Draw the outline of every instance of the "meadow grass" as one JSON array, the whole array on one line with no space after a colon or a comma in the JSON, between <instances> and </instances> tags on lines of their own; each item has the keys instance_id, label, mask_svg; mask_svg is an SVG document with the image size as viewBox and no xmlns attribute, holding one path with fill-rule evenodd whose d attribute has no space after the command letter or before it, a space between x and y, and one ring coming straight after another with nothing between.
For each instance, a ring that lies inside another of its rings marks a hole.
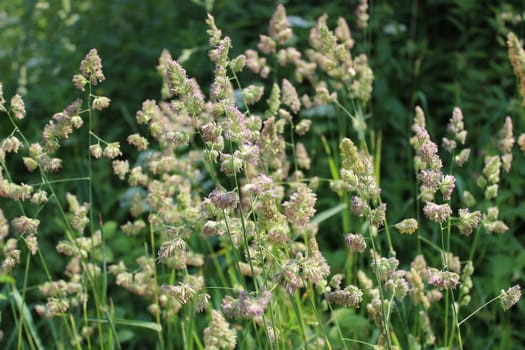
<instances>
[{"instance_id":1,"label":"meadow grass","mask_svg":"<svg viewBox=\"0 0 525 350\"><path fill-rule=\"evenodd\" d=\"M511 116L503 120L493 140L482 150L470 149L460 107L454 109L439 147L427 129L425 111L416 105L409 140L413 155L413 215L391 217L381 189L382 150L390 142L368 126L374 76L367 55L361 51L343 17L330 29L327 16L320 17L310 30L308 45L297 44L284 7L279 5L257 47L233 57L231 41L208 16L209 52L214 82L202 87L167 50L162 52L157 69L163 80L160 101L146 99L136 115L135 131L124 140L107 140L98 126L112 100L103 94L104 75L101 58L95 48L87 52L71 82L83 95L51 118L37 141L28 140L22 128L27 115L21 94L5 98L0 84L0 110L11 131L0 142L0 197L0 227L3 347L25 349L66 348L89 349L139 348L176 349L387 349L470 348L464 329L483 310L496 308L497 301L506 312L521 299L520 286L510 279L498 295L484 295L478 306L472 303L480 241L514 232L499 215L510 205L498 196L514 162L523 162L523 153L513 152L515 140ZM127 213L123 219L102 210L104 198L97 197L100 167L110 168L127 189L116 194ZM525 54L516 36L508 34L509 57L518 78L521 94L525 97ZM60 172L64 165L61 156L72 140L82 151L85 173ZM320 247L325 231L339 232L336 245L344 246L342 263L329 264L333 258ZM334 109L338 131L335 135L314 134L315 116ZM367 1L361 1L356 12L357 30L367 33ZM464 170L473 154L482 155L476 170ZM321 140L323 154L311 158L313 140ZM317 203L328 198L336 204L319 212ZM525 134L516 138L525 153ZM51 244L58 254L41 249ZM55 274L57 264L64 268Z\"/></svg>"}]
</instances>

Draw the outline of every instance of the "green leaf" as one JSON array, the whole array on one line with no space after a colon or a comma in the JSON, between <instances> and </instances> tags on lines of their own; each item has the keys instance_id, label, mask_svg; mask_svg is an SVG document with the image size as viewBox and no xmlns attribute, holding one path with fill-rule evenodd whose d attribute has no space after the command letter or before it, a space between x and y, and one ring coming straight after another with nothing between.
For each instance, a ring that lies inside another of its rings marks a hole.
<instances>
[{"instance_id":1,"label":"green leaf","mask_svg":"<svg viewBox=\"0 0 525 350\"><path fill-rule=\"evenodd\" d=\"M4 274L0 274L0 284L3 283L14 284L15 282L14 278L12 276Z\"/></svg>"},{"instance_id":2,"label":"green leaf","mask_svg":"<svg viewBox=\"0 0 525 350\"><path fill-rule=\"evenodd\" d=\"M161 332L162 328L159 324L152 322L134 320L118 319L113 319L112 322L117 325L142 328L152 330L156 332ZM108 323L108 320L104 319L96 319L90 318L89 321L94 322L104 323Z\"/></svg>"},{"instance_id":3,"label":"green leaf","mask_svg":"<svg viewBox=\"0 0 525 350\"><path fill-rule=\"evenodd\" d=\"M346 209L347 207L346 203L340 203L340 204L332 208L326 210L316 215L311 221L312 223L317 224L318 224L336 215L340 212Z\"/></svg>"},{"instance_id":4,"label":"green leaf","mask_svg":"<svg viewBox=\"0 0 525 350\"><path fill-rule=\"evenodd\" d=\"M338 323L343 330L350 329L357 331L364 330L369 325L369 321L364 317L360 315L356 314L354 310L349 308L340 308L333 311L332 315L332 319Z\"/></svg>"}]
</instances>

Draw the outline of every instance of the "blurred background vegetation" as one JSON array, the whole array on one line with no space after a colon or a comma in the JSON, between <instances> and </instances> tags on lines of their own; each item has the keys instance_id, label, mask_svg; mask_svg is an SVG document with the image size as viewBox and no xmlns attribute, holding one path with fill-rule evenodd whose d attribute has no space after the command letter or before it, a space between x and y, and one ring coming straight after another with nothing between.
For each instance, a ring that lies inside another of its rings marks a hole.
<instances>
[{"instance_id":1,"label":"blurred background vegetation","mask_svg":"<svg viewBox=\"0 0 525 350\"><path fill-rule=\"evenodd\" d=\"M98 131L107 140L121 140L135 129L134 115L145 99L159 99L161 79L155 70L161 50L165 48L181 61L190 76L195 77L203 87L209 86L213 68L207 57L208 38L204 21L208 12L212 13L219 28L232 39L234 54L256 45L259 33L265 33L277 1L227 0L115 0L52 0L48 1L10 0L0 2L0 76L6 97L18 92L23 95L28 113L24 127L36 136L50 117L68 105L79 93L71 84L71 76L77 72L79 63L89 49L96 48L102 58L106 80L96 93L112 98L111 108L98 118ZM391 224L404 217L415 216L415 183L412 171L412 152L409 145L414 106L418 104L425 108L430 131L437 144L443 135L455 105L463 110L469 143L475 149L490 143L495 131L500 129L506 116L512 115L515 133L525 132L525 114L517 99L516 81L506 54L505 37L510 29L523 39L525 35L525 2L497 0L369 1L371 21L367 32L352 32L362 51L367 52L375 76L373 100L369 108L371 128L382 133L383 143L381 166L383 195L388 204L388 214ZM522 158L505 178L499 199L508 209L499 213L512 229L506 236L485 236L474 265L480 271L473 297L474 305L482 303L488 295L495 295L511 281L524 285L525 163ZM525 317L525 308L521 302L518 310L508 314L483 311L464 336L471 339L471 348L491 348L510 349L525 341L520 330L510 326ZM306 43L309 28L321 14L327 13L332 27L339 16L344 16L354 29L356 0L309 1L281 1L294 21L297 40ZM97 170L96 204L102 213L118 213L112 220L121 220L126 214L119 204L119 190L124 185L114 180L108 163ZM323 175L327 160L318 136L323 134L336 145L338 132L334 114L315 115L314 128L309 143L316 175ZM336 232L328 227L322 229L323 250L333 266L343 265L342 232ZM85 150L77 146L74 137L61 154L66 169L77 169L78 176L85 176ZM320 195L319 212L337 204L337 198L326 187L327 196ZM457 173L459 190L472 174L472 170ZM473 169L482 169L483 154L473 154ZM63 190L82 192L81 185L67 184ZM58 230L51 225L42 225L52 237ZM130 244L127 237L120 246L124 253ZM49 252L53 255L55 240L49 239ZM329 245L330 240L341 245Z\"/></svg>"}]
</instances>

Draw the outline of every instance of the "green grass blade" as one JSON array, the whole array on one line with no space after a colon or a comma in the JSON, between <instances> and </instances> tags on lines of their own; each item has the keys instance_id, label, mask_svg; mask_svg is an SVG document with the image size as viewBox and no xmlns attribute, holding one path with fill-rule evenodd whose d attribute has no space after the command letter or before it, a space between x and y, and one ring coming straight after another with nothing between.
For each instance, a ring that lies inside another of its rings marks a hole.
<instances>
[{"instance_id":1,"label":"green grass blade","mask_svg":"<svg viewBox=\"0 0 525 350\"><path fill-rule=\"evenodd\" d=\"M346 209L347 207L346 203L341 203L336 206L332 208L326 210L320 213L314 217L311 221L312 223L317 224L318 224L334 216L340 212Z\"/></svg>"},{"instance_id":2,"label":"green grass blade","mask_svg":"<svg viewBox=\"0 0 525 350\"><path fill-rule=\"evenodd\" d=\"M339 180L339 172L338 167L332 155L332 154L330 146L327 141L326 137L323 135L321 135L321 139L326 155L327 155L329 167L331 175L333 180Z\"/></svg>"},{"instance_id":3,"label":"green grass blade","mask_svg":"<svg viewBox=\"0 0 525 350\"><path fill-rule=\"evenodd\" d=\"M162 331L162 327L158 324L154 322L140 321L135 320L117 319L113 319L114 324L119 325L133 327L142 328L152 330L156 332L160 332ZM109 323L108 320L104 319L96 319L90 318L89 321L92 322Z\"/></svg>"},{"instance_id":4,"label":"green grass blade","mask_svg":"<svg viewBox=\"0 0 525 350\"><path fill-rule=\"evenodd\" d=\"M33 318L29 309L23 300L20 294L17 289L13 289L12 294L13 299L16 304L18 310L23 309L22 314L23 320L20 320L20 322L24 322L30 333L33 339L35 344L39 350L45 350L45 348L42 344L42 342L39 337Z\"/></svg>"}]
</instances>

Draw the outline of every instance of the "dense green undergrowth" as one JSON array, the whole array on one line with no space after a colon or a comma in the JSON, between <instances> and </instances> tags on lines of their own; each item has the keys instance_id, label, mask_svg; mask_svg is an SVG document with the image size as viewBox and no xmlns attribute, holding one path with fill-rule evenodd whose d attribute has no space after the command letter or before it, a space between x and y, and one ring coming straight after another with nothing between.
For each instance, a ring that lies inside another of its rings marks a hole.
<instances>
[{"instance_id":1,"label":"dense green undergrowth","mask_svg":"<svg viewBox=\"0 0 525 350\"><path fill-rule=\"evenodd\" d=\"M112 113L113 95L104 88L112 74L101 66L105 56L92 48L83 59L70 85L61 87L72 99L40 127L34 125L24 102L34 91L0 85L0 109L2 113L0 241L2 264L1 328L4 348L32 349L57 348L100 349L126 348L190 349L413 349L436 348L520 348L524 338L517 325L524 310L520 299L525 255L519 233L523 225L523 182L525 137L521 132L525 91L525 55L518 37L508 32L503 14L497 24L509 48L500 47L495 59L505 57L506 84L520 87L515 98L503 94L495 100L508 104L509 115L490 115L488 133L484 126L476 130L473 113L488 113L462 101L476 101L455 94L458 107L449 109L447 120L433 120L425 92L391 94L390 80L376 73L407 69L383 62L390 44L385 38L370 40L379 23L370 20L367 1L360 1L349 25L345 19L323 15L312 21L288 13L278 5L264 34L251 39L255 46L236 53L234 40L217 28L213 15L207 18L208 45L183 52L177 60L165 49L158 60L157 72L162 79L159 97L145 100L133 119L123 97L117 97L122 115ZM198 52L208 52L209 64L202 64L199 80L187 72ZM142 92L116 84L117 96ZM404 32L402 26L392 22L385 36ZM443 86L465 93L459 80ZM389 108L403 119L388 120ZM406 44L407 56L421 52ZM422 57L410 56L415 66L421 65ZM129 124L129 135L123 135L121 124ZM376 11L390 11L386 4Z\"/></svg>"}]
</instances>

